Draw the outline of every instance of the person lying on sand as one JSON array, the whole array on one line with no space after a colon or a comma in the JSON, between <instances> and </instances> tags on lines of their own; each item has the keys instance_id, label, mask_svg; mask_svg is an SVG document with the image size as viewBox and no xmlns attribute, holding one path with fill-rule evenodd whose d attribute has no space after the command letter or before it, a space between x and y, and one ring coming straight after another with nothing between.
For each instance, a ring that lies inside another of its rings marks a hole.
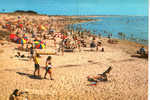
<instances>
[{"instance_id":1,"label":"person lying on sand","mask_svg":"<svg viewBox=\"0 0 150 100\"><path fill-rule=\"evenodd\" d=\"M109 74L109 73L112 69L112 67L109 67L106 71L101 74L99 74L95 76L90 76L86 77L88 78L88 81L93 82L94 82L95 86L97 82L103 82L108 81L107 74Z\"/></svg>"},{"instance_id":2,"label":"person lying on sand","mask_svg":"<svg viewBox=\"0 0 150 100\"><path fill-rule=\"evenodd\" d=\"M46 71L44 76L45 80L46 78L47 73L49 73L50 79L53 80L52 75L52 67L51 60L51 56L48 56L47 60L46 58Z\"/></svg>"},{"instance_id":3,"label":"person lying on sand","mask_svg":"<svg viewBox=\"0 0 150 100\"><path fill-rule=\"evenodd\" d=\"M16 53L18 54L14 56L16 57L25 58L26 57L23 53L22 56L20 52L18 52Z\"/></svg>"}]
</instances>

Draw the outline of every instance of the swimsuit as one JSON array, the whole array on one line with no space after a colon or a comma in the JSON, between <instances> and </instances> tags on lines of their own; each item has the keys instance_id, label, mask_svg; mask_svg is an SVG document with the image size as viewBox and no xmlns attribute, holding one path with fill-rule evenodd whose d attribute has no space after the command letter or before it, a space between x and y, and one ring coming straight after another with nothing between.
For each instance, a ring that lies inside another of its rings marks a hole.
<instances>
[{"instance_id":1,"label":"swimsuit","mask_svg":"<svg viewBox=\"0 0 150 100\"><path fill-rule=\"evenodd\" d=\"M36 56L34 60L35 62L35 68L36 70L40 68L39 61L39 60Z\"/></svg>"}]
</instances>

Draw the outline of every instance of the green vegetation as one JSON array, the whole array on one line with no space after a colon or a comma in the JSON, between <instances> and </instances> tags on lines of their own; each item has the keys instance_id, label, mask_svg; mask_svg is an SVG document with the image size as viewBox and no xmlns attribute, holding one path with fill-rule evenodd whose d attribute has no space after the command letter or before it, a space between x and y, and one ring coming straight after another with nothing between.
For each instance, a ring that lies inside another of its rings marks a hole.
<instances>
[{"instance_id":1,"label":"green vegetation","mask_svg":"<svg viewBox=\"0 0 150 100\"><path fill-rule=\"evenodd\" d=\"M13 13L21 13L34 14L39 14L37 12L30 10L26 11L22 10L17 10Z\"/></svg>"}]
</instances>

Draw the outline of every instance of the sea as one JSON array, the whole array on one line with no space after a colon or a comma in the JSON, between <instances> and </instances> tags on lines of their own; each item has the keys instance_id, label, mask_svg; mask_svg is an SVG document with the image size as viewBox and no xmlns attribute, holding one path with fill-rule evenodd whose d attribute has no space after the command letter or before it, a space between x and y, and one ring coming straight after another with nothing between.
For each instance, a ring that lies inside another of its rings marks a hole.
<instances>
[{"instance_id":1,"label":"sea","mask_svg":"<svg viewBox=\"0 0 150 100\"><path fill-rule=\"evenodd\" d=\"M82 27L83 30L90 30L92 34L100 35L104 37L108 37L108 35L112 36L112 38L123 39L136 42L141 44L148 45L148 16L103 16L101 17L90 17L87 19L95 19L99 21L84 22L86 23L84 23L74 24L74 27ZM86 19L88 18L84 18L82 19Z\"/></svg>"}]
</instances>

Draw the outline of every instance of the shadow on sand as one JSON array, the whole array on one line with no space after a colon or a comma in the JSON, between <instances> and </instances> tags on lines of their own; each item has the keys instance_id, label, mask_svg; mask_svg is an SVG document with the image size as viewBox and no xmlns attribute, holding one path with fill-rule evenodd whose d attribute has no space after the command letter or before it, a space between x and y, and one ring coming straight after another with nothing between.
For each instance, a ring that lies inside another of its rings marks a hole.
<instances>
[{"instance_id":1,"label":"shadow on sand","mask_svg":"<svg viewBox=\"0 0 150 100\"><path fill-rule=\"evenodd\" d=\"M80 67L82 65L77 65L69 64L67 65L57 66L62 68L69 67Z\"/></svg>"},{"instance_id":2,"label":"shadow on sand","mask_svg":"<svg viewBox=\"0 0 150 100\"><path fill-rule=\"evenodd\" d=\"M96 52L96 50L91 49L87 49L82 51L92 52Z\"/></svg>"},{"instance_id":3,"label":"shadow on sand","mask_svg":"<svg viewBox=\"0 0 150 100\"><path fill-rule=\"evenodd\" d=\"M131 55L131 57L141 58L146 59L148 59L148 55L142 55L144 56L140 55Z\"/></svg>"},{"instance_id":4,"label":"shadow on sand","mask_svg":"<svg viewBox=\"0 0 150 100\"><path fill-rule=\"evenodd\" d=\"M31 61L28 59L20 59L18 60L27 61Z\"/></svg>"},{"instance_id":5,"label":"shadow on sand","mask_svg":"<svg viewBox=\"0 0 150 100\"><path fill-rule=\"evenodd\" d=\"M23 76L27 76L32 79L35 79L42 80L42 78L37 76L34 76L34 75L21 72L15 72L18 74Z\"/></svg>"},{"instance_id":6,"label":"shadow on sand","mask_svg":"<svg viewBox=\"0 0 150 100\"><path fill-rule=\"evenodd\" d=\"M95 62L91 60L88 60L89 63L94 64L100 64L100 62Z\"/></svg>"}]
</instances>

